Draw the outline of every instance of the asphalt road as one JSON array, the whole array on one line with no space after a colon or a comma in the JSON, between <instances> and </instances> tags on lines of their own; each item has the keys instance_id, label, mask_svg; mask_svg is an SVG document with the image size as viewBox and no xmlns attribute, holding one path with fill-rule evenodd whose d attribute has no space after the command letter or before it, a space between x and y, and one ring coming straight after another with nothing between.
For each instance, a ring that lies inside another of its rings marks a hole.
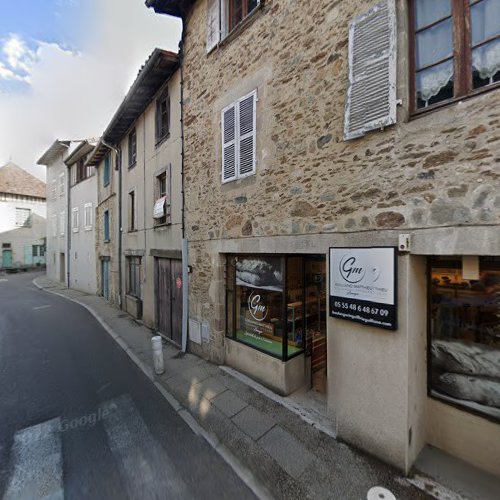
<instances>
[{"instance_id":1,"label":"asphalt road","mask_svg":"<svg viewBox=\"0 0 500 500\"><path fill-rule=\"evenodd\" d=\"M222 498L243 500L254 497L233 471L203 439L197 436L171 408L147 378L114 342L87 310L74 303L36 289L30 281L37 275L29 274L0 276L0 498L11 500L46 498L80 499Z\"/></svg>"}]
</instances>

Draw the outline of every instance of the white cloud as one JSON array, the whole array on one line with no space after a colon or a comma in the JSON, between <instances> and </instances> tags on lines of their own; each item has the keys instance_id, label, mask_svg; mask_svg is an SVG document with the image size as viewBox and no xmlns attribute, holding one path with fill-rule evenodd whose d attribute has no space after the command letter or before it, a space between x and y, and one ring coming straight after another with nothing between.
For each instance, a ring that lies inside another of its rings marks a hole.
<instances>
[{"instance_id":1,"label":"white cloud","mask_svg":"<svg viewBox=\"0 0 500 500\"><path fill-rule=\"evenodd\" d=\"M25 41L17 34L10 34L6 41L4 42L2 50L6 57L6 61L12 69L29 75L36 59L36 53L32 50L29 49Z\"/></svg>"},{"instance_id":2,"label":"white cloud","mask_svg":"<svg viewBox=\"0 0 500 500\"><path fill-rule=\"evenodd\" d=\"M42 178L45 172L34 164L48 146L57 138L64 139L94 137L102 133L136 76L138 71L155 47L176 51L181 29L180 21L164 16L156 15L139 0L89 0L87 4L92 14L88 16L88 25L80 26L88 35L85 45L77 53L63 49L61 45L39 41L35 52L22 43L11 43L8 47L9 64L0 65L0 78L15 80L22 78L29 79L28 91L21 93L0 93L0 166L10 159Z\"/></svg>"}]
</instances>

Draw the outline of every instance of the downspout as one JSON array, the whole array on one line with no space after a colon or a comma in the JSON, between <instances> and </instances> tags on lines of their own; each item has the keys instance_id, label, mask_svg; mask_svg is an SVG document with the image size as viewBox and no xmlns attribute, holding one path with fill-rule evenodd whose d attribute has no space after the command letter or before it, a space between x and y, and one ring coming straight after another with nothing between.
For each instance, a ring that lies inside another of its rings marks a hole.
<instances>
[{"instance_id":1,"label":"downspout","mask_svg":"<svg viewBox=\"0 0 500 500\"><path fill-rule=\"evenodd\" d=\"M122 292L122 244L122 178L121 157L120 150L114 146L108 143L103 139L101 139L102 144L114 152L116 156L116 165L115 169L118 170L119 185L118 188L118 236L118 278L119 282L118 299L120 309L123 309Z\"/></svg>"},{"instance_id":2,"label":"downspout","mask_svg":"<svg viewBox=\"0 0 500 500\"><path fill-rule=\"evenodd\" d=\"M188 334L189 300L189 287L188 264L188 242L186 237L185 216L185 194L184 173L185 159L184 136L184 74L183 70L184 66L184 47L186 19L184 14L182 21L183 25L181 39L179 47L180 83L181 128L181 204L182 202L181 211L182 249L182 280L183 284L182 309L182 352L186 352L187 348Z\"/></svg>"}]
</instances>

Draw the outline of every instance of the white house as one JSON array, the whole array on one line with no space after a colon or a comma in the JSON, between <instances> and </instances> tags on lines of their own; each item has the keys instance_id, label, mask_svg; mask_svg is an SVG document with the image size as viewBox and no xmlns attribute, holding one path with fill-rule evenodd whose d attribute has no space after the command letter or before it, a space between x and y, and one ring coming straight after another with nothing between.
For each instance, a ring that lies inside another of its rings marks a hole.
<instances>
[{"instance_id":1,"label":"white house","mask_svg":"<svg viewBox=\"0 0 500 500\"><path fill-rule=\"evenodd\" d=\"M47 166L47 236L46 255L47 275L51 280L67 283L67 237L67 203L68 183L67 168L64 160L68 155L72 146L71 141L64 141L56 140L36 163Z\"/></svg>"},{"instance_id":2,"label":"white house","mask_svg":"<svg viewBox=\"0 0 500 500\"><path fill-rule=\"evenodd\" d=\"M5 269L25 268L33 266L40 266L45 264L46 203L45 193L46 189L45 183L10 161L9 163L0 168L0 239L1 253L0 268Z\"/></svg>"},{"instance_id":3,"label":"white house","mask_svg":"<svg viewBox=\"0 0 500 500\"><path fill-rule=\"evenodd\" d=\"M67 201L68 213L67 240L68 256L67 263L68 287L93 294L97 293L96 264L95 213L97 202L97 178L95 174L95 168L86 164L89 155L97 143L87 141L83 141L71 152L65 160L69 177L68 202Z\"/></svg>"}]
</instances>

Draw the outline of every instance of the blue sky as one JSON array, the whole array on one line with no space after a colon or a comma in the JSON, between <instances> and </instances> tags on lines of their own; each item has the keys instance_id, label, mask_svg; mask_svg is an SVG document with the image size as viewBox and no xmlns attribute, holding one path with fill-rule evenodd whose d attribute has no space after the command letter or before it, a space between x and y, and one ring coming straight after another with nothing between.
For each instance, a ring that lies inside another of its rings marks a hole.
<instances>
[{"instance_id":1,"label":"blue sky","mask_svg":"<svg viewBox=\"0 0 500 500\"><path fill-rule=\"evenodd\" d=\"M181 28L179 20L156 14L144 6L144 0L0 0L0 166L11 160L41 178L45 176L44 170L36 164L37 159L55 139L76 139L99 136L106 127L134 80L139 69L156 47L177 51Z\"/></svg>"},{"instance_id":2,"label":"blue sky","mask_svg":"<svg viewBox=\"0 0 500 500\"><path fill-rule=\"evenodd\" d=\"M36 54L40 42L54 43L65 49L78 50L83 44L85 32L83 28L88 22L93 0L25 0L21 2L14 0L0 0L0 64L4 69L4 78L0 78L0 91L11 92L26 90L27 84L22 79L28 76L27 68L23 68L22 64L12 66L12 60L4 46L10 42L10 47L25 49L29 64L33 64L36 60ZM21 78L19 79L12 75L8 79L9 71Z\"/></svg>"}]
</instances>

